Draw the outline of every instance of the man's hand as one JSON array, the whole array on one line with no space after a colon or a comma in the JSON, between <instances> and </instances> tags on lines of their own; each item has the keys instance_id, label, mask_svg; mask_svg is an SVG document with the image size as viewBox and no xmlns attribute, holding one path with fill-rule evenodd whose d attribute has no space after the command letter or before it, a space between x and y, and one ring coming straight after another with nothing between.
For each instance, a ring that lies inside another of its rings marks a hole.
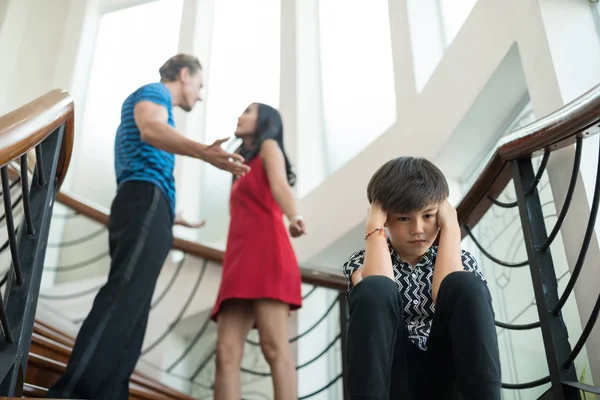
<instances>
[{"instance_id":1,"label":"man's hand","mask_svg":"<svg viewBox=\"0 0 600 400\"><path fill-rule=\"evenodd\" d=\"M366 230L371 231L374 229L382 227L386 223L387 219L387 213L384 211L379 203L372 203L367 212Z\"/></svg>"},{"instance_id":2,"label":"man's hand","mask_svg":"<svg viewBox=\"0 0 600 400\"><path fill-rule=\"evenodd\" d=\"M195 222L193 223L188 221L183 218L181 212L180 212L176 214L174 221L174 225L185 226L183 227L192 228L199 228L204 226L206 222L205 221Z\"/></svg>"},{"instance_id":3,"label":"man's hand","mask_svg":"<svg viewBox=\"0 0 600 400\"><path fill-rule=\"evenodd\" d=\"M446 229L450 227L458 227L457 213L455 208L446 200L438 206L437 218L437 222L438 226L441 230Z\"/></svg>"},{"instance_id":4,"label":"man's hand","mask_svg":"<svg viewBox=\"0 0 600 400\"><path fill-rule=\"evenodd\" d=\"M291 220L289 224L289 231L290 235L294 238L299 237L305 234L307 234L306 226L304 221L302 217L296 217Z\"/></svg>"},{"instance_id":5,"label":"man's hand","mask_svg":"<svg viewBox=\"0 0 600 400\"><path fill-rule=\"evenodd\" d=\"M201 159L220 169L230 172L235 175L241 176L250 171L250 168L244 164L244 158L238 154L227 153L220 145L225 142L230 138L218 139L212 144L208 146L203 150Z\"/></svg>"}]
</instances>

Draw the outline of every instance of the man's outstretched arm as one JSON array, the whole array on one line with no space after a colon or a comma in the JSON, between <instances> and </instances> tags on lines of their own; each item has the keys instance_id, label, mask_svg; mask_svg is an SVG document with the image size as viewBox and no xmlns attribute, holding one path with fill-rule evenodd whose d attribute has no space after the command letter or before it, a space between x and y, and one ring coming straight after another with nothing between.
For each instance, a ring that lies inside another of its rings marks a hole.
<instances>
[{"instance_id":1,"label":"man's outstretched arm","mask_svg":"<svg viewBox=\"0 0 600 400\"><path fill-rule=\"evenodd\" d=\"M249 171L249 167L243 164L244 158L237 154L232 154L227 152L221 148L221 144L227 140L227 138L218 140L211 145L206 145L189 139L180 133L168 124L168 112L165 107L150 101L141 101L134 107L134 114L135 122L140 132L141 140L149 144L158 149L171 153L196 158L202 160L211 164L218 168L225 170L237 175L242 175Z\"/></svg>"}]
</instances>

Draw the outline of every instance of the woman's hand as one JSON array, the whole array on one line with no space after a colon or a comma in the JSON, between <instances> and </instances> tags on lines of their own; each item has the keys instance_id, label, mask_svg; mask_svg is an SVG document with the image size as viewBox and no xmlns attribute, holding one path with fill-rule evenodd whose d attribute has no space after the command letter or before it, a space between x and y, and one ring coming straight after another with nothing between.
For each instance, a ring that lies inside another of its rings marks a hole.
<instances>
[{"instance_id":1,"label":"woman's hand","mask_svg":"<svg viewBox=\"0 0 600 400\"><path fill-rule=\"evenodd\" d=\"M289 232L291 236L295 238L307 234L305 222L301 216L296 216L290 220L289 227Z\"/></svg>"}]
</instances>

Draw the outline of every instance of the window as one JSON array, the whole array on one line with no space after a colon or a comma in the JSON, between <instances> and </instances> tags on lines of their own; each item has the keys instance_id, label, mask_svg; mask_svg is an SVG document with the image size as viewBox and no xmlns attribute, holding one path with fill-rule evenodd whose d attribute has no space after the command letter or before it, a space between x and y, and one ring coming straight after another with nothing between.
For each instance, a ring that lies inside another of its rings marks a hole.
<instances>
[{"instance_id":1,"label":"window","mask_svg":"<svg viewBox=\"0 0 600 400\"><path fill-rule=\"evenodd\" d=\"M445 51L451 44L478 0L407 0L410 33L412 46L413 61L415 73L415 80L417 91L421 92L442 58Z\"/></svg>"},{"instance_id":2,"label":"window","mask_svg":"<svg viewBox=\"0 0 600 400\"><path fill-rule=\"evenodd\" d=\"M438 4L439 14L441 15L440 22L442 26L443 40L446 48L451 44L469 15L477 0L437 0Z\"/></svg>"},{"instance_id":3,"label":"window","mask_svg":"<svg viewBox=\"0 0 600 400\"><path fill-rule=\"evenodd\" d=\"M210 143L216 139L234 135L238 117L251 102L265 103L277 108L279 104L280 66L280 0L217 0L214 6L213 34L211 47L210 70L208 74L206 97L206 121L205 142ZM200 231L200 240L218 246L223 244L227 230L227 224L211 225L211 221L228 221L228 196L231 185L231 175L204 163L201 202L204 216L210 226ZM235 141L229 144L229 149L234 150Z\"/></svg>"},{"instance_id":4,"label":"window","mask_svg":"<svg viewBox=\"0 0 600 400\"><path fill-rule=\"evenodd\" d=\"M319 0L321 75L328 169L328 173L334 172L357 154L396 122L396 109L395 86L389 20L388 1L354 0Z\"/></svg>"},{"instance_id":5,"label":"window","mask_svg":"<svg viewBox=\"0 0 600 400\"><path fill-rule=\"evenodd\" d=\"M80 140L79 155L76 165L73 190L108 208L114 195L114 190L106 190L115 186L113 145L116 130L120 122L120 115L122 103L130 93L142 85L160 80L158 69L166 60L177 53L183 0L161 0L105 14L101 17L84 108Z\"/></svg>"},{"instance_id":6,"label":"window","mask_svg":"<svg viewBox=\"0 0 600 400\"><path fill-rule=\"evenodd\" d=\"M77 124L76 149L70 170L72 177L72 191L106 208L110 206L116 191L113 148L116 131L120 121L122 103L128 95L142 85L159 81L158 69L170 57L177 53L183 0L158 0L152 2L108 13L100 18L83 111L81 125ZM106 259L102 259L87 268L57 275L57 282L76 281L97 274L103 274L108 264ZM79 232L90 232L98 227L88 219L76 218L64 221L64 237L77 237ZM80 254L98 254L97 242L91 241L76 247ZM61 253L56 260L68 260L70 253Z\"/></svg>"},{"instance_id":7,"label":"window","mask_svg":"<svg viewBox=\"0 0 600 400\"><path fill-rule=\"evenodd\" d=\"M600 37L600 2L597 0L589 0L593 15L595 25L598 36Z\"/></svg>"},{"instance_id":8,"label":"window","mask_svg":"<svg viewBox=\"0 0 600 400\"><path fill-rule=\"evenodd\" d=\"M113 147L115 134L120 121L122 104L126 97L139 86L159 80L158 68L170 57L176 53L179 40L179 27L181 18L182 0L161 0L105 14L101 17L84 108L79 151L80 156L74 169L77 174L73 183L74 191L106 207L110 205L114 192L106 188L116 187L113 163Z\"/></svg>"}]
</instances>

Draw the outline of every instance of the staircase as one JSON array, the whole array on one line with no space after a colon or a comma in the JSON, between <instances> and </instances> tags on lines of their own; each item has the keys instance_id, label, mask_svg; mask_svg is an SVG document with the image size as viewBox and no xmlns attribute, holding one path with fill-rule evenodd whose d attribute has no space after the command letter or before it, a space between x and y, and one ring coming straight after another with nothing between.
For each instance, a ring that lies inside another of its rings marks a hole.
<instances>
[{"instance_id":1,"label":"staircase","mask_svg":"<svg viewBox=\"0 0 600 400\"><path fill-rule=\"evenodd\" d=\"M585 395L600 395L600 391L580 370L591 370L597 379L600 365L600 338L596 324L600 311L596 266L585 264L586 253L599 247L593 239L597 214L600 207L600 161L589 209L578 203L576 213L571 206L582 164L582 147L586 139L596 134L600 123L600 90L598 86L563 108L505 137L474 184L457 208L459 222L466 241L479 251L481 260L506 268L529 267L537 321L525 323L514 320L497 320L498 334L539 329L548 375L525 381L508 381L503 384L504 392L534 390L538 399L578 400ZM9 265L0 284L3 289L0 305L0 324L4 333L0 341L0 394L11 396L45 397L47 389L63 373L73 345L73 335L40 319L35 320L44 257L48 241L48 230L55 198L69 210L102 226L107 224L108 217L105 210L59 191L69 162L73 130L73 102L65 92L54 91L0 119L0 153L4 214L0 221L8 229L5 243L0 249L0 256L10 255ZM299 377L332 349L339 368L324 382L311 389L300 382L299 399L308 399L329 390L331 398L347 398L343 383L344 377L345 331L347 316L344 298L346 283L340 275L317 269L300 268L307 291L303 296L307 302L317 296L318 306L309 312L315 321L296 330L289 342L299 346L324 324L334 328L335 339L317 342L325 349L307 361L296 360ZM210 320L188 333L184 351L178 355L163 349L164 364L154 366L158 371L157 376L151 376L137 368L130 381L130 399L174 399L211 398L214 346ZM223 252L176 237L172 249L185 253L181 265L188 257L199 262L193 270L200 270L194 290L173 321L164 323L166 329L147 349L150 353L176 328L186 329L186 318L197 317L205 306L199 307L193 298L211 262L216 269L223 259ZM525 261L515 262L497 257L499 247L488 248L481 227L487 218L495 218L504 209L520 222ZM563 149L572 149L573 159L571 178L548 231L540 194L551 155ZM569 218L583 221L580 251L568 261L566 272L559 277L557 271L560 233L570 223ZM268 382L269 373L261 363L256 339L250 335L242 368L244 384L251 388L259 379ZM577 331L568 333L563 317L576 294L579 315L584 316ZM208 338L202 349L204 354L197 366L183 368L185 375L177 370L179 364L203 338ZM162 376L184 380L192 388L186 394L160 381ZM162 299L173 286L169 284L156 297ZM141 364L150 364L144 354ZM587 354L583 364L576 360Z\"/></svg>"},{"instance_id":2,"label":"staircase","mask_svg":"<svg viewBox=\"0 0 600 400\"><path fill-rule=\"evenodd\" d=\"M6 186L3 181L6 214L0 218L0 223L5 219L9 234L15 231L17 238L9 237L0 250L0 259L13 249L13 243L19 243L20 249L27 250L26 242L19 235L24 228L27 235L41 235L38 241L48 246L55 239L48 236L48 230L41 232L35 224L38 220L36 212L41 212L55 223L54 200L58 200L68 211L70 216L76 215L103 227L108 223L108 211L59 191L71 153L73 126L73 105L70 96L62 91L54 91L0 119L0 149L6 153ZM31 280L37 289L27 294L27 303L33 305L33 310L24 313L32 319L22 325L24 331L30 330L18 342L24 353L19 363L6 365L14 370L9 373L0 387L0 393L13 397L23 395L33 398L45 397L48 389L64 371L74 340L72 325L69 333L53 324L48 324L44 318L33 320L40 295L39 288L43 267L47 270L52 268L42 264L47 247L43 247L36 262L21 265L24 271L33 270ZM193 344L180 355L165 354L172 359L177 359L170 368L163 368L150 357L144 357L130 380L130 399L188 399L212 396L212 382L204 383L197 381L204 375L211 380L214 352L214 338L212 343L204 344L208 351L206 356L190 376L179 375L175 366L189 354ZM219 268L224 252L175 237L172 249L184 253L184 258L173 275L173 281L184 261L189 261L189 270L199 277L196 285L174 321L162 324L165 332L152 339L145 350L150 353L160 350L163 340L188 318L206 306L192 301L205 276ZM304 332L289 339L292 343L331 320L340 325L340 332L322 353L298 366L298 370L305 370L325 355L339 359L335 354L326 354L334 345L342 349L345 319L336 315L328 316L335 306L345 315L341 293L346 289L346 281L338 274L302 268L303 282L312 286L303 298L320 299L324 293L333 300L326 313L315 317L316 322ZM266 363L262 359L256 337L248 337L248 345L254 361L244 367L249 378L244 381L250 387L256 387L256 381L266 382L270 386ZM21 285L13 283L21 272L15 267L0 273L5 275L0 287L5 286L4 300L9 301L7 307L0 307L0 312L11 307L14 296L6 296L8 292ZM342 390L341 379L343 373L335 373L333 379L313 389L309 386L309 393L299 398L309 398L326 390ZM191 392L196 391L194 397L161 383L163 375L185 381ZM194 335L193 343L201 342L213 328L207 321ZM41 186L52 200L35 203L35 195ZM157 293L156 303L160 302L172 287L169 282L162 293ZM54 162L42 164L46 151L55 154ZM4 145L3 138L19 144L17 151ZM138 370L151 365L150 376ZM5 331L12 331L1 317ZM0 368L2 368L2 348L0 342ZM46 139L48 135L53 141L49 147ZM50 176L44 180L37 177L44 174ZM18 264L19 258L12 257L13 264ZM215 283L208 282L214 291ZM21 161L19 165L14 162L15 158ZM185 277L185 267L181 275ZM76 326L80 321L72 321Z\"/></svg>"},{"instance_id":3,"label":"staircase","mask_svg":"<svg viewBox=\"0 0 600 400\"><path fill-rule=\"evenodd\" d=\"M4 277L0 283L2 290L0 298L0 323L3 333L0 343L0 393L12 397L24 395L33 398L45 398L48 388L64 372L74 340L68 335L53 327L34 320L38 298L43 265L55 197L66 174L73 144L74 120L72 99L65 91L55 90L0 118L0 168L4 212L0 220L2 228L6 228L0 253L3 257ZM130 399L193 399L137 372L131 379Z\"/></svg>"},{"instance_id":4,"label":"staircase","mask_svg":"<svg viewBox=\"0 0 600 400\"><path fill-rule=\"evenodd\" d=\"M64 373L74 341L71 337L51 326L35 321L28 361L28 366L22 395L33 398L46 398L47 389ZM173 400L192 400L193 398L159 383L137 372L132 377L130 385L130 399L141 400L166 399Z\"/></svg>"}]
</instances>

